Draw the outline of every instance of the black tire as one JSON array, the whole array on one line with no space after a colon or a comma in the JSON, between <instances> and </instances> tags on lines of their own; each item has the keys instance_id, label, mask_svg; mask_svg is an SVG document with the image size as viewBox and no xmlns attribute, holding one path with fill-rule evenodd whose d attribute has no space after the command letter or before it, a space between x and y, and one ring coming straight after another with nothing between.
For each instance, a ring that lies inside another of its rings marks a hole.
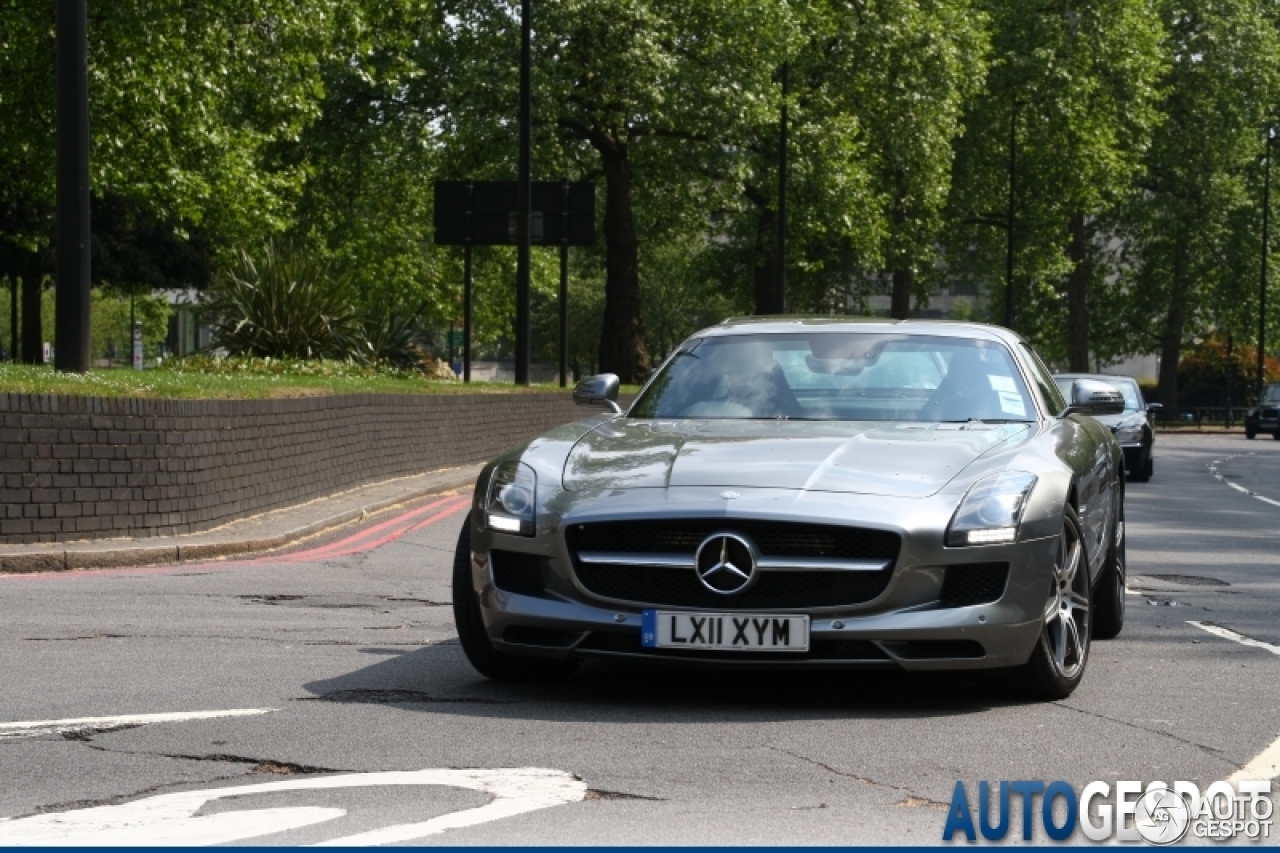
<instances>
[{"instance_id":1,"label":"black tire","mask_svg":"<svg viewBox=\"0 0 1280 853\"><path fill-rule=\"evenodd\" d=\"M1112 639L1120 634L1124 624L1126 597L1126 548L1123 500L1122 496L1105 563L1093 591L1093 638L1100 640Z\"/></svg>"},{"instance_id":2,"label":"black tire","mask_svg":"<svg viewBox=\"0 0 1280 853\"><path fill-rule=\"evenodd\" d=\"M1023 696L1040 701L1055 701L1067 698L1078 687L1086 668L1091 638L1092 616L1091 586L1088 576L1088 563L1083 534L1074 510L1069 506L1065 508L1059 552L1049 586L1041 634L1027 663L1013 670L1014 685Z\"/></svg>"},{"instance_id":3,"label":"black tire","mask_svg":"<svg viewBox=\"0 0 1280 853\"><path fill-rule=\"evenodd\" d=\"M1273 435L1273 436L1276 440L1280 440L1280 430L1277 430Z\"/></svg>"},{"instance_id":4,"label":"black tire","mask_svg":"<svg viewBox=\"0 0 1280 853\"><path fill-rule=\"evenodd\" d=\"M1256 439L1257 433L1256 429L1252 429L1246 428L1245 435L1248 440L1252 440Z\"/></svg>"},{"instance_id":5,"label":"black tire","mask_svg":"<svg viewBox=\"0 0 1280 853\"><path fill-rule=\"evenodd\" d=\"M495 650L486 631L477 595L472 581L470 551L471 521L469 515L460 532L454 559L452 582L453 610L460 642L467 659L479 673L492 680L530 682L542 682L562 679L577 669L579 662L512 655Z\"/></svg>"}]
</instances>

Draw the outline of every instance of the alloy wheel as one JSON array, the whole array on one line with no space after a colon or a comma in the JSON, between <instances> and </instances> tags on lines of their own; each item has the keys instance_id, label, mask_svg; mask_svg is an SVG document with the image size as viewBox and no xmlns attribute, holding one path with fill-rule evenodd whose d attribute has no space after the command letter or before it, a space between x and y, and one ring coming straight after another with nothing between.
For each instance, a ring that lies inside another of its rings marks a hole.
<instances>
[{"instance_id":1,"label":"alloy wheel","mask_svg":"<svg viewBox=\"0 0 1280 853\"><path fill-rule=\"evenodd\" d=\"M1054 668L1063 679L1074 679L1084 667L1087 658L1090 633L1090 602L1088 592L1088 573L1084 563L1084 552L1079 529L1072 521L1066 521L1063 525L1049 598L1045 609L1042 639Z\"/></svg>"}]
</instances>

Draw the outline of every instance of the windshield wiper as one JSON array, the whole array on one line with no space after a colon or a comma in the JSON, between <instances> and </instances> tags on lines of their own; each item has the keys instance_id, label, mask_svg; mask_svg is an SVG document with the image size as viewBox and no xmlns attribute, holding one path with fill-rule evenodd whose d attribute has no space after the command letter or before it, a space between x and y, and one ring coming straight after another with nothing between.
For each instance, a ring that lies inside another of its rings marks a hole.
<instances>
[{"instance_id":1,"label":"windshield wiper","mask_svg":"<svg viewBox=\"0 0 1280 853\"><path fill-rule=\"evenodd\" d=\"M1010 418L1006 419L986 418L981 419L977 418L967 418L962 419L937 421L940 423L983 424L990 424L994 425L1003 424L1012 424L1014 423L1027 424L1035 422L1027 418L1016 419Z\"/></svg>"}]
</instances>

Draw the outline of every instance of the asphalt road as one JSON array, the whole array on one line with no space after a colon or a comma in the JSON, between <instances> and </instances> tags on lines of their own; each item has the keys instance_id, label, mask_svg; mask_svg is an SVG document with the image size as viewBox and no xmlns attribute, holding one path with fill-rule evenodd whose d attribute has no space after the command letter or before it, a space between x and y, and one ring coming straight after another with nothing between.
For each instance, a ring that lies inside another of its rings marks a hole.
<instances>
[{"instance_id":1,"label":"asphalt road","mask_svg":"<svg viewBox=\"0 0 1280 853\"><path fill-rule=\"evenodd\" d=\"M428 503L399 522L377 521L282 557L235 563L0 578L0 818L0 845L20 841L193 840L256 843L311 843L336 840L461 844L938 843L956 781L1041 780L1191 780L1205 786L1249 764L1280 737L1280 504L1280 469L1280 442L1229 437L1161 437L1153 481L1128 487L1130 618L1120 639L1096 644L1083 685L1067 702L1034 705L1014 699L980 678L906 674L726 674L590 665L565 684L534 687L489 683L470 670L453 633L447 578L463 500ZM234 712L238 715L187 717L190 712Z\"/></svg>"}]
</instances>

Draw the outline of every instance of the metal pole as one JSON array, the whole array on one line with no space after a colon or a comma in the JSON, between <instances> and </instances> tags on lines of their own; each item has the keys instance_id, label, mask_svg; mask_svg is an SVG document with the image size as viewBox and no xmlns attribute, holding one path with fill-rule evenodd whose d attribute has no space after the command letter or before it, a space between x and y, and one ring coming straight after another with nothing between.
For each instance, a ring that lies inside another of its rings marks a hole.
<instances>
[{"instance_id":1,"label":"metal pole","mask_svg":"<svg viewBox=\"0 0 1280 853\"><path fill-rule=\"evenodd\" d=\"M1225 421L1226 429L1230 430L1232 426L1232 389L1233 359L1233 335L1228 331L1227 349L1226 352L1226 375L1225 379L1226 391L1226 412Z\"/></svg>"},{"instance_id":2,"label":"metal pole","mask_svg":"<svg viewBox=\"0 0 1280 853\"><path fill-rule=\"evenodd\" d=\"M1257 366L1258 399L1261 400L1265 384L1266 307L1268 276L1270 189L1270 165L1272 144L1274 139L1274 128L1268 128L1264 159L1264 186L1260 283L1259 290L1258 337Z\"/></svg>"},{"instance_id":3,"label":"metal pole","mask_svg":"<svg viewBox=\"0 0 1280 853\"><path fill-rule=\"evenodd\" d=\"M560 258L559 307L559 363L560 387L567 387L568 355L568 257L570 214L569 210L570 184L567 178L563 180L563 193Z\"/></svg>"},{"instance_id":4,"label":"metal pole","mask_svg":"<svg viewBox=\"0 0 1280 853\"><path fill-rule=\"evenodd\" d=\"M1008 328L1013 329L1014 305L1014 260L1015 197L1016 185L1016 132L1017 102L1015 98L1012 106L1009 129L1008 193L1007 206L1006 284L1004 325Z\"/></svg>"},{"instance_id":5,"label":"metal pole","mask_svg":"<svg viewBox=\"0 0 1280 853\"><path fill-rule=\"evenodd\" d=\"M517 214L518 226L515 350L515 384L528 385L530 381L531 341L530 226L531 190L531 135L530 131L531 111L531 0L522 0L520 73L519 136Z\"/></svg>"},{"instance_id":6,"label":"metal pole","mask_svg":"<svg viewBox=\"0 0 1280 853\"><path fill-rule=\"evenodd\" d=\"M87 372L91 367L90 305L89 124L87 58L87 0L58 0L56 22L57 141L56 146L56 250L57 278L55 324L55 368L62 372Z\"/></svg>"},{"instance_id":7,"label":"metal pole","mask_svg":"<svg viewBox=\"0 0 1280 853\"><path fill-rule=\"evenodd\" d=\"M782 97L780 116L780 135L777 240L777 275L773 309L780 314L785 313L786 307L787 226L788 140L788 107L787 100L789 93L789 62L784 62L781 71Z\"/></svg>"},{"instance_id":8,"label":"metal pole","mask_svg":"<svg viewBox=\"0 0 1280 853\"><path fill-rule=\"evenodd\" d=\"M467 198L465 214L464 292L463 382L468 384L471 380L472 343L473 331L473 277L472 254L473 203L474 183L467 182Z\"/></svg>"},{"instance_id":9,"label":"metal pole","mask_svg":"<svg viewBox=\"0 0 1280 853\"><path fill-rule=\"evenodd\" d=\"M18 279L11 276L9 280L10 288L10 330L11 336L10 361L16 363L19 359L19 316Z\"/></svg>"}]
</instances>

